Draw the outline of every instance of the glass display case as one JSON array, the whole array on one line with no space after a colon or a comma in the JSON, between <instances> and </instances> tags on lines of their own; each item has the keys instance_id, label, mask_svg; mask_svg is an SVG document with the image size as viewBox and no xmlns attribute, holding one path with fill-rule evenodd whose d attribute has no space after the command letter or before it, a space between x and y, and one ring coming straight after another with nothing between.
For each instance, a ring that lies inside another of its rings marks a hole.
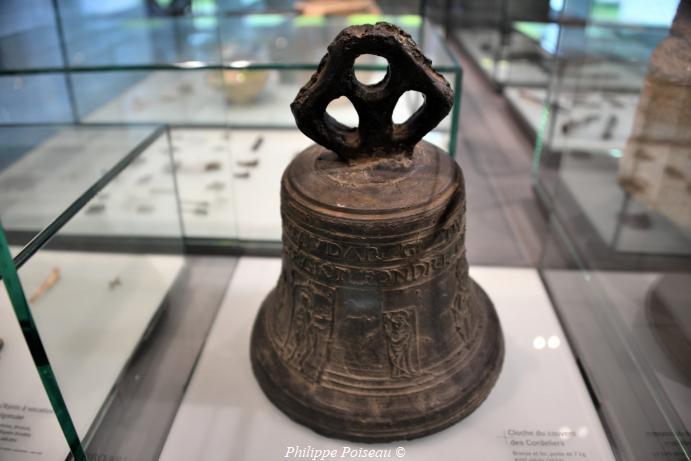
<instances>
[{"instance_id":1,"label":"glass display case","mask_svg":"<svg viewBox=\"0 0 691 461\"><path fill-rule=\"evenodd\" d=\"M691 241L689 181L689 100L691 93L688 70L675 64L691 60L691 37L688 32L689 2L681 1L675 24L668 28L618 25L588 25L583 32L583 41L576 47L579 59L571 64L568 73L553 75L545 98L534 164L534 187L550 218L550 229L544 247L541 274L575 349L600 414L623 459L688 459L690 443L691 386L689 361L691 317Z\"/></svg>"},{"instance_id":2,"label":"glass display case","mask_svg":"<svg viewBox=\"0 0 691 461\"><path fill-rule=\"evenodd\" d=\"M170 129L170 141L176 157L177 179L184 203L182 214L185 238L200 245L261 242L274 249L280 239L277 186L280 174L294 154L309 144L309 140L296 130L289 104L316 67L328 42L346 25L386 20L398 24L411 34L437 69L456 89L456 102L450 115L426 138L454 155L460 104L461 71L436 27L416 15L388 16L364 15L327 17L269 13L168 17L149 17L137 10L115 15L97 12L77 14L59 4L53 24L42 27L41 34L28 32L0 39L0 46L15 50L0 62L0 122L7 126L54 123L89 125L164 125ZM384 76L388 66L385 60L369 54L355 62L359 80L374 83ZM404 122L422 103L421 93L405 92L394 112L394 122ZM357 115L346 97L329 104L328 113L349 126L357 125ZM155 186L155 165L151 162L141 167L142 176L134 187L143 190ZM65 149L59 139L39 147ZM157 150L159 143L153 143L148 149Z\"/></svg>"},{"instance_id":3,"label":"glass display case","mask_svg":"<svg viewBox=\"0 0 691 461\"><path fill-rule=\"evenodd\" d=\"M15 50L3 58L0 68L3 88L2 123L42 123L56 121L78 123L163 123L185 127L196 126L290 128L294 126L288 103L292 100L305 76L315 69L321 57L320 51L344 26L386 19L403 27L409 32L448 80L458 85L460 81L460 69L433 26L417 16L377 16L323 17L276 14L246 14L226 16L199 16L163 18L97 16L92 18L62 19L57 31L50 29L35 37L30 33L4 38L0 44ZM357 62L365 80L376 81L386 70L386 63L370 57ZM441 126L436 142L453 150L451 120L459 117L456 110ZM418 101L408 96L399 109L402 118ZM41 53L35 52L26 43L40 43ZM346 110L343 118L352 123ZM45 43L59 42L59 47Z\"/></svg>"},{"instance_id":4,"label":"glass display case","mask_svg":"<svg viewBox=\"0 0 691 461\"><path fill-rule=\"evenodd\" d=\"M504 95L513 114L531 138L536 140L543 132L543 107L547 101L548 92L562 92L562 99L568 99L569 88L604 88L623 93L636 91L640 86L648 57L655 46L665 36L677 3L673 0L660 2L654 12L634 2L579 1L557 2L506 2L484 3L482 8L472 2L456 1L448 2L445 18L447 36L463 49L492 85ZM571 100L550 101L565 113L570 108ZM561 86L559 90L550 89L556 82ZM539 142L551 142L543 137Z\"/></svg>"},{"instance_id":5,"label":"glass display case","mask_svg":"<svg viewBox=\"0 0 691 461\"><path fill-rule=\"evenodd\" d=\"M535 182L538 195L546 205L578 225L568 225L569 232L573 232L576 245L591 257L610 262L616 267L619 258L634 257L645 266L646 257L674 257L691 254L691 235L686 227L675 222L674 212L660 213L643 202L633 199L622 184L627 164L631 162L636 136L636 117L642 117L638 111L652 52L668 35L670 29L591 25L585 28L582 42L573 47L577 52L577 56L565 45L564 55L569 65L554 75L546 91L531 90L536 100L530 112L525 103L525 117L539 134L535 149ZM679 207L684 208L681 199L671 198Z\"/></svg>"},{"instance_id":6,"label":"glass display case","mask_svg":"<svg viewBox=\"0 0 691 461\"><path fill-rule=\"evenodd\" d=\"M3 409L1 449L2 459L65 459L71 451L79 460L87 446L92 460L110 449L111 444L132 446L133 459L146 459L162 445L234 266L234 260L184 257L181 212L187 205L180 201L173 173L175 164L169 134L163 126L49 126L3 128L0 218L1 276L8 290L0 296L2 345L0 352ZM148 190L137 190L143 165L155 164L159 174ZM25 343L38 368L28 370L17 360L26 359ZM145 428L146 440L136 440ZM10 321L15 315L20 324Z\"/></svg>"}]
</instances>

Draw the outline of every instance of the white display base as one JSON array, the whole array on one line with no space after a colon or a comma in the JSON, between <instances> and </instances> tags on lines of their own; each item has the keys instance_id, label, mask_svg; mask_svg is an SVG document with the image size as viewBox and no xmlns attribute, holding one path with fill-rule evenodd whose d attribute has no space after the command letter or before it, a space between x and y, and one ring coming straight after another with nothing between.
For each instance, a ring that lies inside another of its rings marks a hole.
<instances>
[{"instance_id":1,"label":"white display base","mask_svg":"<svg viewBox=\"0 0 691 461\"><path fill-rule=\"evenodd\" d=\"M249 359L250 331L260 303L276 282L280 271L280 259L241 258L184 399L175 420L160 459L166 461L197 459L210 460L268 460L299 457L298 453L290 454L289 449L335 449L339 458L348 449L379 449L392 451L384 458L395 459L403 454L407 460L457 459L480 460L580 461L584 460L601 461L614 459L603 430L566 340L536 271L531 269L471 268L471 275L490 295L499 314L505 337L506 355L502 373L488 400L468 418L437 434L413 441L388 444L363 445L325 438L292 421L269 402L254 379Z\"/></svg>"},{"instance_id":2,"label":"white display base","mask_svg":"<svg viewBox=\"0 0 691 461\"><path fill-rule=\"evenodd\" d=\"M60 279L30 306L44 346L71 416L80 437L85 437L108 398L123 369L142 338L185 262L181 256L162 256L48 251L44 250L33 256L22 268L19 273L27 297L31 296L56 267L60 270ZM13 371L9 389L25 387L26 377ZM47 459L64 460L66 451L49 451L52 457ZM1 301L3 310L11 309L6 299ZM120 283L111 286L116 278ZM6 388L0 387L3 395Z\"/></svg>"}]
</instances>

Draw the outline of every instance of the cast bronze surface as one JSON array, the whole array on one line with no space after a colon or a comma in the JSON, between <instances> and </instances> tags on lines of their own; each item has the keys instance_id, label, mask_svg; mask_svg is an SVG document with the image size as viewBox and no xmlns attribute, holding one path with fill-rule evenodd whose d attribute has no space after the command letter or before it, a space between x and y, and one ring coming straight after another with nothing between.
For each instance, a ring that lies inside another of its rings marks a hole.
<instances>
[{"instance_id":1,"label":"cast bronze surface","mask_svg":"<svg viewBox=\"0 0 691 461\"><path fill-rule=\"evenodd\" d=\"M393 25L381 24L349 27L336 37L318 70L291 105L299 128L323 146L313 145L298 155L285 170L281 185L281 208L283 227L283 267L277 286L265 299L256 318L251 339L251 361L256 378L268 398L288 416L322 434L355 441L378 442L415 438L443 429L472 413L486 398L499 375L504 355L502 331L492 303L482 289L469 278L465 249L465 194L462 172L452 157L420 138L450 111L453 94L447 82L434 71L407 34ZM355 81L351 65L362 52L381 55L389 60L389 71L382 82L368 88ZM391 124L390 117L397 98L410 87L425 94L425 103L404 125ZM360 117L359 128L349 130L324 113L329 101L342 95L350 97Z\"/></svg>"}]
</instances>

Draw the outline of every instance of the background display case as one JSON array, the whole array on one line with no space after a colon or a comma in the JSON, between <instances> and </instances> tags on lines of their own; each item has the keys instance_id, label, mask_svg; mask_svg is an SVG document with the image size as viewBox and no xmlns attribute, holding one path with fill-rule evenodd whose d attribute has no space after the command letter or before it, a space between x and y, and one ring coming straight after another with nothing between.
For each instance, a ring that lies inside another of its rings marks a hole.
<instances>
[{"instance_id":1,"label":"background display case","mask_svg":"<svg viewBox=\"0 0 691 461\"><path fill-rule=\"evenodd\" d=\"M572 48L566 45L563 54L568 57L569 65L552 76L549 88L542 92L533 89L534 96L544 102L525 111L525 117L539 134L535 150L535 188L542 202L567 222L567 231L573 234L574 244L590 258L598 258L601 264L617 268L620 261L635 259L638 266L644 267L659 259L691 256L691 234L685 226L675 223L674 218L655 211L631 198L620 182L622 158L634 134L634 124L651 54L656 46L668 35L669 29L626 26L589 25L583 32L581 42ZM682 202L678 213L684 214Z\"/></svg>"},{"instance_id":2,"label":"background display case","mask_svg":"<svg viewBox=\"0 0 691 461\"><path fill-rule=\"evenodd\" d=\"M493 86L505 96L510 108L531 138L548 143L553 139L558 145L562 140L558 132L544 137L543 107L548 101L547 94L562 93L561 100L551 100L552 109L561 109L563 117L570 110L572 103L570 92L579 87L578 92L596 97L595 91L605 89L617 93L635 93L640 88L647 61L653 48L666 36L677 2L672 0L661 2L654 10L638 7L635 2L579 1L556 2L543 1L518 3L501 1L492 2L447 1L444 17L447 37L464 50Z\"/></svg>"},{"instance_id":3,"label":"background display case","mask_svg":"<svg viewBox=\"0 0 691 461\"><path fill-rule=\"evenodd\" d=\"M447 36L466 51L473 61L499 91L508 85L525 86L544 86L548 78L556 36L555 32L556 26L555 22L562 10L553 8L548 1L512 2L501 0L490 2L471 1L448 1L445 19Z\"/></svg>"}]
</instances>

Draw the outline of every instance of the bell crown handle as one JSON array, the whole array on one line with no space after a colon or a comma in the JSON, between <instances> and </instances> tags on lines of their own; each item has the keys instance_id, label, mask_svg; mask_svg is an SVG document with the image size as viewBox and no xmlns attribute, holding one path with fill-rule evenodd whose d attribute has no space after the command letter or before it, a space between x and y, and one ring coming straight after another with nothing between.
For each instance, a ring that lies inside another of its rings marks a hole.
<instances>
[{"instance_id":1,"label":"bell crown handle","mask_svg":"<svg viewBox=\"0 0 691 461\"><path fill-rule=\"evenodd\" d=\"M431 61L424 56L409 34L393 24L381 22L374 25L351 26L341 31L328 47L327 53L322 59L317 70L306 84L301 88L291 106L298 128L317 143L335 152L345 161L384 157L399 154L411 155L416 144L448 114L453 104L453 91L446 79L431 67ZM369 86L357 80L353 68L356 57L364 54L376 55L387 59L389 65L386 75L381 82ZM358 128L350 128L337 121L326 112L327 104L342 96L348 97L360 118ZM393 111L400 97L410 89L424 94L424 104L402 124L395 124L392 120Z\"/></svg>"}]
</instances>

